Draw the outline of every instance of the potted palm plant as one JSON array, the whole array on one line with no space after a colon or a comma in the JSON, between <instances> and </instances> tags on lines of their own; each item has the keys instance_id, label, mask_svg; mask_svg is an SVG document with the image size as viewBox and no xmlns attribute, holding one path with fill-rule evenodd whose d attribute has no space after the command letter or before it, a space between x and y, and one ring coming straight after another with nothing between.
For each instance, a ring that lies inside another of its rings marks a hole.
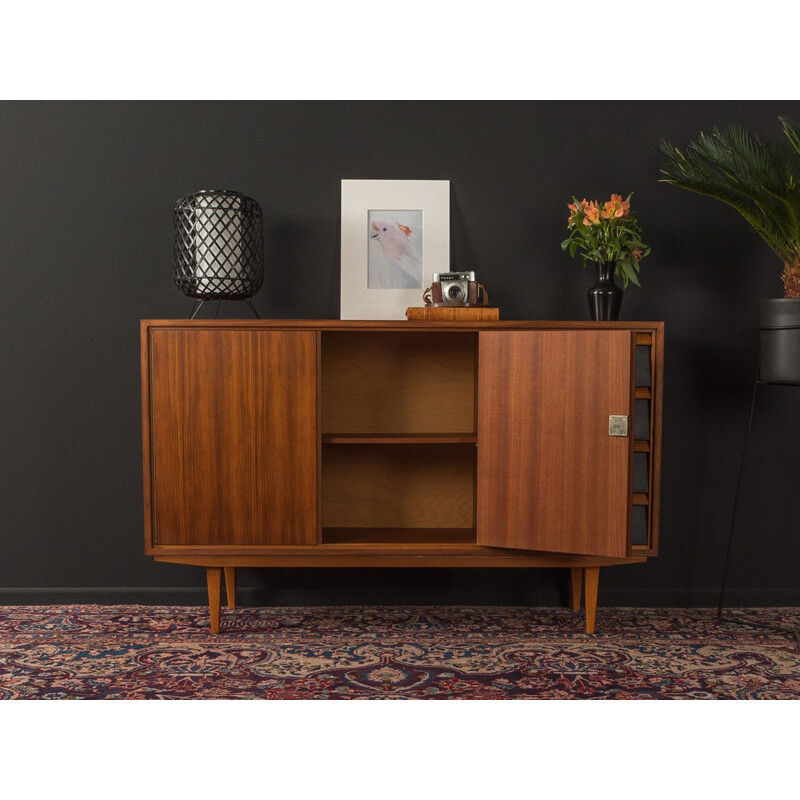
<instances>
[{"instance_id":1,"label":"potted palm plant","mask_svg":"<svg viewBox=\"0 0 800 800\"><path fill-rule=\"evenodd\" d=\"M715 128L711 134L702 133L682 150L662 139L658 148L666 159L661 168L661 181L720 200L735 209L763 239L781 260L784 297L764 300L760 304L760 328L761 346L760 379L770 383L800 384L800 127L782 115L780 120L785 138L777 144L765 143L739 125L730 125L721 130Z\"/></svg>"}]
</instances>

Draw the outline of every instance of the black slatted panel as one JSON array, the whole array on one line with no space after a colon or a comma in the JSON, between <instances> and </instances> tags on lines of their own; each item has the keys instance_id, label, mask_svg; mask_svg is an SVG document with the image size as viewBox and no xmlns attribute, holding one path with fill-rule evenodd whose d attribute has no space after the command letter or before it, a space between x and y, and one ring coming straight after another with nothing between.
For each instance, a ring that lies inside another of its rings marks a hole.
<instances>
[{"instance_id":1,"label":"black slatted panel","mask_svg":"<svg viewBox=\"0 0 800 800\"><path fill-rule=\"evenodd\" d=\"M645 506L633 506L632 529L632 544L648 546L647 515L647 510Z\"/></svg>"},{"instance_id":2,"label":"black slatted panel","mask_svg":"<svg viewBox=\"0 0 800 800\"><path fill-rule=\"evenodd\" d=\"M649 440L650 436L650 401L646 399L637 399L635 402L635 438L638 440Z\"/></svg>"},{"instance_id":3,"label":"black slatted panel","mask_svg":"<svg viewBox=\"0 0 800 800\"><path fill-rule=\"evenodd\" d=\"M636 386L643 387L651 387L651 345L636 345L636 356L635 366Z\"/></svg>"}]
</instances>

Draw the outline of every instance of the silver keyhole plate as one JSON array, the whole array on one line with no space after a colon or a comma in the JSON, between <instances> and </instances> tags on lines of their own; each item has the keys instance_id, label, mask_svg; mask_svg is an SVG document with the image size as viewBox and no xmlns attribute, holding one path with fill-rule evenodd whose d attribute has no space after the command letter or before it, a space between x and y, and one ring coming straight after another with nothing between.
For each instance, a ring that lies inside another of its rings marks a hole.
<instances>
[{"instance_id":1,"label":"silver keyhole plate","mask_svg":"<svg viewBox=\"0 0 800 800\"><path fill-rule=\"evenodd\" d=\"M628 434L628 415L609 415L609 436L626 437Z\"/></svg>"}]
</instances>

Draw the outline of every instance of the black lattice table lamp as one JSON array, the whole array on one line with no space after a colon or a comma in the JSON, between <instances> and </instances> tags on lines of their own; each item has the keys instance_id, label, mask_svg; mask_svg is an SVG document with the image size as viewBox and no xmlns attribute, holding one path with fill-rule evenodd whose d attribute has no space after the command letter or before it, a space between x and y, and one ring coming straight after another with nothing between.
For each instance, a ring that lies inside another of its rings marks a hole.
<instances>
[{"instance_id":1,"label":"black lattice table lamp","mask_svg":"<svg viewBox=\"0 0 800 800\"><path fill-rule=\"evenodd\" d=\"M261 209L256 201L237 192L225 190L203 190L179 199L174 207L174 280L180 290L195 301L190 318L194 318L204 302L218 299L216 318L222 300L245 301L255 316L259 317L250 300L261 288L264 276L263 261L263 218Z\"/></svg>"}]
</instances>

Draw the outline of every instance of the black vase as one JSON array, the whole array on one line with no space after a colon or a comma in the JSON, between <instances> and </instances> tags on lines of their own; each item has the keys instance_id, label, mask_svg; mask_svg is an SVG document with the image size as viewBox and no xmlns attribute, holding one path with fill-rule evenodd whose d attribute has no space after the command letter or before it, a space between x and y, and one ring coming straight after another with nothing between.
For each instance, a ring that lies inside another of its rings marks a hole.
<instances>
[{"instance_id":1,"label":"black vase","mask_svg":"<svg viewBox=\"0 0 800 800\"><path fill-rule=\"evenodd\" d=\"M781 299L760 300L760 358L759 377L762 382L791 385L800 385L800 299Z\"/></svg>"},{"instance_id":2,"label":"black vase","mask_svg":"<svg viewBox=\"0 0 800 800\"><path fill-rule=\"evenodd\" d=\"M619 317L623 295L623 290L614 282L615 262L596 262L597 270L597 280L588 291L588 297L591 321L617 321Z\"/></svg>"}]
</instances>

